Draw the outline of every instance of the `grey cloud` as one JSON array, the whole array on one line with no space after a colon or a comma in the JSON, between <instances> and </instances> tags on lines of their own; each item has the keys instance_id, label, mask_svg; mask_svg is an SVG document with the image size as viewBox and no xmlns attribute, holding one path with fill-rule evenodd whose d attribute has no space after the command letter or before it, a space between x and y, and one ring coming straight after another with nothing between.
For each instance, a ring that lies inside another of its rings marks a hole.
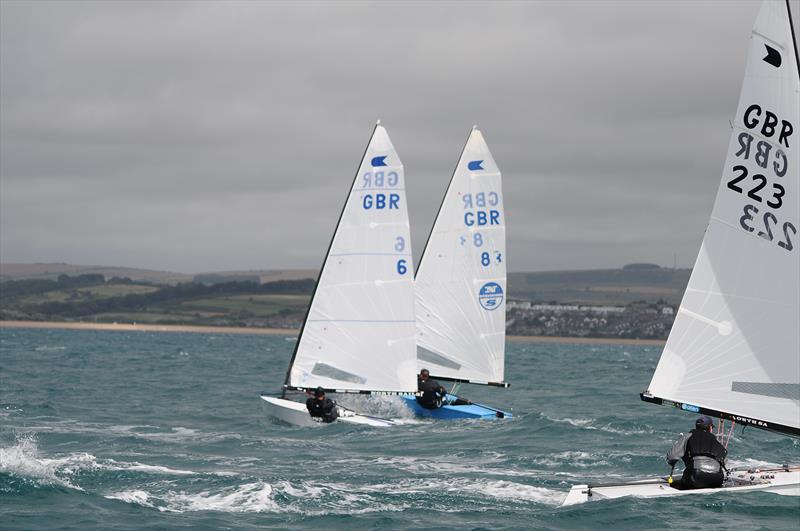
<instances>
[{"instance_id":1,"label":"grey cloud","mask_svg":"<svg viewBox=\"0 0 800 531\"><path fill-rule=\"evenodd\" d=\"M183 271L318 266L375 118L383 119L405 165L415 254L419 254L470 125L479 123L505 176L510 262L513 270L618 266L627 261L671 262L674 252L683 266L693 263L710 211L729 137L728 120L735 112L750 29L759 5L755 2L602 2L458 3L173 2L159 3L3 2L0 6L0 252L4 261L61 261L139 266Z\"/></svg>"}]
</instances>

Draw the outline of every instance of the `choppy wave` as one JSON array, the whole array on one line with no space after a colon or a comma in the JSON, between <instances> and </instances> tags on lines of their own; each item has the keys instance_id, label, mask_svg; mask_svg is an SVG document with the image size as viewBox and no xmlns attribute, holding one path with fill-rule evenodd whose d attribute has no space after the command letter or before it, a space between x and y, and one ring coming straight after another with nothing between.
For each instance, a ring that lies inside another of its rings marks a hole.
<instances>
[{"instance_id":1,"label":"choppy wave","mask_svg":"<svg viewBox=\"0 0 800 531\"><path fill-rule=\"evenodd\" d=\"M541 417L552 422L566 424L587 430L597 430L609 433L623 435L651 435L657 432L651 428L638 426L631 429L627 429L616 424L608 422L603 424L596 419L590 418L574 418L564 417L566 418L551 417L540 413Z\"/></svg>"},{"instance_id":2,"label":"choppy wave","mask_svg":"<svg viewBox=\"0 0 800 531\"><path fill-rule=\"evenodd\" d=\"M510 344L506 357L514 386L504 392L477 386L464 390L477 402L501 401L521 412L512 422L444 421L410 418L398 398L353 396L353 410L402 419L403 425L386 430L340 424L313 431L271 423L261 406L257 391L281 381L293 346L281 337L138 334L66 331L45 335L33 331L16 333L14 342L0 341L3 369L15 375L0 404L0 500L3 528L46 528L54 522L89 529L194 527L198 528L307 527L399 528L446 527L569 528L630 527L634 521L662 527L748 528L766 521L772 529L796 527L797 499L768 495L742 496L721 511L691 497L671 500L667 516L659 502L630 500L556 510L572 484L641 478L669 472L663 457L673 439L694 420L665 408L651 412L633 410L631 400L651 376L654 355L635 347ZM732 467L771 467L785 459L796 462L799 442L749 429L742 434L737 427L730 454ZM41 345L62 345L79 356L34 350ZM606 379L623 364L631 368L611 386ZM86 516L86 505L100 509Z\"/></svg>"},{"instance_id":3,"label":"choppy wave","mask_svg":"<svg viewBox=\"0 0 800 531\"><path fill-rule=\"evenodd\" d=\"M218 432L212 432L180 426L172 427L165 427L150 425L110 425L86 423L70 420L50 421L46 424L34 424L27 426L30 431L42 433L46 432L53 433L76 434L84 433L89 434L96 434L106 436L113 435L121 437L131 437L141 439L168 443L201 442L219 442L227 440L239 440L243 437L240 433Z\"/></svg>"},{"instance_id":4,"label":"choppy wave","mask_svg":"<svg viewBox=\"0 0 800 531\"><path fill-rule=\"evenodd\" d=\"M75 454L67 457L56 459L46 458L40 455L34 433L18 435L13 445L0 447L0 472L31 481L38 485L55 485L80 490L80 488L69 481L68 476L80 468L93 461L92 457L87 454Z\"/></svg>"},{"instance_id":5,"label":"choppy wave","mask_svg":"<svg viewBox=\"0 0 800 531\"><path fill-rule=\"evenodd\" d=\"M396 482L357 485L338 482L296 482L280 481L273 484L262 481L247 482L239 485L195 492L168 490L160 493L141 489L131 489L104 494L105 498L143 506L165 512L188 512L201 511L291 513L307 515L348 514L361 514L367 512L390 512L426 506L431 496L440 496L442 500L439 509L446 511L453 498L464 498L483 505L485 510L495 507L498 501L519 505L533 503L554 506L561 504L566 492L504 480L458 479L454 480L417 478L410 478Z\"/></svg>"},{"instance_id":6,"label":"choppy wave","mask_svg":"<svg viewBox=\"0 0 800 531\"><path fill-rule=\"evenodd\" d=\"M77 483L76 476L85 473L120 472L133 472L153 475L188 476L198 474L193 471L148 464L135 461L131 462L119 461L110 458L100 459L89 453L83 452L75 452L63 455L45 456L39 450L35 433L25 433L17 436L12 445L0 447L0 472L25 480L38 486L55 485L84 491Z\"/></svg>"}]
</instances>

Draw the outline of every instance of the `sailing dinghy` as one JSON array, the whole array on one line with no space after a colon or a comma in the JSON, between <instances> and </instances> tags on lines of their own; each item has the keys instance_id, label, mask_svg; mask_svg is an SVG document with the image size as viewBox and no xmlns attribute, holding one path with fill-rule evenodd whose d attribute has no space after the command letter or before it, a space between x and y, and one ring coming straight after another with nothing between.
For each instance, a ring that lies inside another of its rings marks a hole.
<instances>
[{"instance_id":1,"label":"sailing dinghy","mask_svg":"<svg viewBox=\"0 0 800 531\"><path fill-rule=\"evenodd\" d=\"M418 369L427 368L434 380L463 383L508 387L504 380L506 264L505 221L502 197L501 174L480 131L475 126L469 136L447 189L422 256L415 279L416 300L417 356ZM460 399L453 392L445 397L441 408L425 409L418 404L414 397L402 397L416 415L444 419L477 418L511 418L511 413Z\"/></svg>"},{"instance_id":2,"label":"sailing dinghy","mask_svg":"<svg viewBox=\"0 0 800 531\"><path fill-rule=\"evenodd\" d=\"M377 123L353 182L320 272L319 279L297 341L280 398L262 395L271 416L294 425L315 425L304 404L286 399L287 391L307 392L321 386L328 393L384 394L416 393L415 373L416 363L413 269L403 167L385 129ZM339 406L339 422L389 427L393 421L355 413Z\"/></svg>"},{"instance_id":3,"label":"sailing dinghy","mask_svg":"<svg viewBox=\"0 0 800 531\"><path fill-rule=\"evenodd\" d=\"M641 394L642 400L719 418L732 426L736 423L796 437L800 436L800 254L798 232L800 225L800 132L800 82L796 44L794 40L788 3L766 0L762 6L751 35L747 67L723 175L710 220L691 278L664 350L647 391ZM669 486L666 477L627 483L573 486L564 504L628 496L652 497L729 492L763 491L800 497L800 465L730 470L722 488L679 491Z\"/></svg>"}]
</instances>

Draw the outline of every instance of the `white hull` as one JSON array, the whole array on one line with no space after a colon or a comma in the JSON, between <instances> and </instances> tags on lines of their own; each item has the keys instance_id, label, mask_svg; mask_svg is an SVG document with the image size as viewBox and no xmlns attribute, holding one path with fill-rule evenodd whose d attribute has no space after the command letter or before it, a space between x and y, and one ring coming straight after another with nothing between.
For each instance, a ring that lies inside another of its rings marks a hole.
<instances>
[{"instance_id":1,"label":"white hull","mask_svg":"<svg viewBox=\"0 0 800 531\"><path fill-rule=\"evenodd\" d=\"M314 419L309 414L305 405L301 403L274 397L260 396L267 404L267 411L269 415L281 421L297 426L316 426L324 423ZM391 420L368 416L358 414L340 407L337 422L382 427L392 426L396 424Z\"/></svg>"},{"instance_id":2,"label":"white hull","mask_svg":"<svg viewBox=\"0 0 800 531\"><path fill-rule=\"evenodd\" d=\"M748 492L757 491L768 492L781 495L800 496L800 467L792 467L789 471L772 469L759 472L751 472L744 470L733 471L723 487L711 489L679 490L670 487L665 479L659 478L631 482L614 486L599 486L579 485L573 486L562 504L564 506L593 501L631 496L645 498L710 494L724 492Z\"/></svg>"}]
</instances>

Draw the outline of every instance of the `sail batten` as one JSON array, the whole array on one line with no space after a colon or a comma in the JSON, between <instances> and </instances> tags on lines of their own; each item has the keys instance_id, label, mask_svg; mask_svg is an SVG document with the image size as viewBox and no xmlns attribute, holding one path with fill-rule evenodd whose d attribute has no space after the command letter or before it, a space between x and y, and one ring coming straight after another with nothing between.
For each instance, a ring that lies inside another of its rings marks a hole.
<instances>
[{"instance_id":1,"label":"sail batten","mask_svg":"<svg viewBox=\"0 0 800 531\"><path fill-rule=\"evenodd\" d=\"M324 262L297 344L284 389L303 389L321 387L338 392L375 393L412 393L416 391L415 330L413 266L403 167L384 127L378 124L375 128L352 184Z\"/></svg>"},{"instance_id":2,"label":"sail batten","mask_svg":"<svg viewBox=\"0 0 800 531\"><path fill-rule=\"evenodd\" d=\"M700 251L669 337L646 394L688 411L715 414L754 426L793 435L800 433L800 237L800 153L798 149L800 118L800 80L786 4L767 0L762 6L752 32L745 75L722 178Z\"/></svg>"},{"instance_id":3,"label":"sail batten","mask_svg":"<svg viewBox=\"0 0 800 531\"><path fill-rule=\"evenodd\" d=\"M505 223L500 172L479 129L474 128L470 134L457 164L435 220L416 275L417 360L419 368L426 368L439 379L474 383L501 382L504 378L506 267Z\"/></svg>"}]
</instances>

